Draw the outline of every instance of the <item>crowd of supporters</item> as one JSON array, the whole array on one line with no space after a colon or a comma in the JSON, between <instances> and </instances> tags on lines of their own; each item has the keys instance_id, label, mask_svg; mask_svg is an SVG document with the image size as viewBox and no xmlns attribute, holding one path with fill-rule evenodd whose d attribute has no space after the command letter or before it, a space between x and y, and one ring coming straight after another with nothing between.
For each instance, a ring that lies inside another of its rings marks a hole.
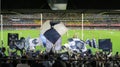
<instances>
[{"instance_id":1,"label":"crowd of supporters","mask_svg":"<svg viewBox=\"0 0 120 67\"><path fill-rule=\"evenodd\" d=\"M4 47L0 49L0 67L25 67L23 66L28 67L120 67L120 55L117 51L115 55L112 55L112 52L97 51L95 54L92 53L90 49L89 48L86 52L80 53L75 53L77 52L72 53L68 53L70 52L68 51L61 53L55 53L52 51L51 50L48 54L46 51L41 52L43 51L24 51L20 54L22 55L18 55L16 51L12 52L11 53L8 57L5 53L6 49L5 47Z\"/></svg>"},{"instance_id":2,"label":"crowd of supporters","mask_svg":"<svg viewBox=\"0 0 120 67\"><path fill-rule=\"evenodd\" d=\"M77 22L81 22L82 21L82 17L81 13L42 13L42 20L55 20L67 22L69 21L70 22L75 22L73 23ZM105 24L106 23L107 24L111 24L109 23L113 24L116 24L120 22L120 16L118 15L109 15L95 14L84 14L84 22L89 22L95 24L102 24L100 23ZM4 23L9 23L7 24L12 23L18 23L22 24L20 23L25 24L32 24L33 23L34 25L35 21L35 20L39 20L40 22L41 18L41 14L26 14L24 15L3 15Z\"/></svg>"},{"instance_id":3,"label":"crowd of supporters","mask_svg":"<svg viewBox=\"0 0 120 67\"><path fill-rule=\"evenodd\" d=\"M63 22L66 26L71 27L80 27L82 23L82 14L80 13L42 13L42 17L41 19L41 14L39 13L37 14L31 14L15 15L11 15L13 14L9 15L9 14L3 15L3 21L4 29L15 29L19 28L17 29L26 28L24 29L32 28L36 28L40 27L41 21L42 18L42 24L47 20L53 20ZM113 28L118 29L120 25L119 23L120 21L120 16L118 15L110 15L94 14L84 14L83 18L84 22L84 26L87 28L88 27L94 28L95 27L99 28L99 26L101 26L100 29L101 27L106 28Z\"/></svg>"}]
</instances>

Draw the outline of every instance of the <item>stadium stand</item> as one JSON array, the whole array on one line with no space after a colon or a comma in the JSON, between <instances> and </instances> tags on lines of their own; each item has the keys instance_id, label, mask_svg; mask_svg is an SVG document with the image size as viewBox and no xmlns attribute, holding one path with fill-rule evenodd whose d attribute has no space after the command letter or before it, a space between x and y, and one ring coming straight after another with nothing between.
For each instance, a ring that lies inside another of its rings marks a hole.
<instances>
[{"instance_id":1,"label":"stadium stand","mask_svg":"<svg viewBox=\"0 0 120 67\"><path fill-rule=\"evenodd\" d=\"M8 56L6 56L4 52L6 50L2 48L0 50L0 67L18 67L24 65L28 66L29 67L47 67L44 65L47 65L49 67L56 67L54 66L60 67L58 66L65 67L75 67L75 65L79 67L113 67L120 67L120 56L117 51L115 55L111 55L111 52L108 53L108 54L104 52L99 52L99 51L94 54L89 53L89 51L85 53L81 54L76 54L78 55L72 54L74 55L69 55L68 60L64 60L63 58L59 58L61 57L59 56L63 54L58 55L53 53L48 54L45 52L41 52L33 54L31 53L33 52L27 52L27 51L20 55L16 55L17 52L10 53L12 54ZM3 15L4 29L12 28L12 29L24 27L30 28L33 27L40 27L40 22L41 18L40 14L27 14L23 15ZM120 16L118 15L110 15L92 14L84 14L84 26L89 27L110 27L108 26L117 27L119 30L120 24ZM65 25L71 27L77 27L81 26L82 22L81 21L81 13L43 13L43 23L47 20L53 20L60 21L64 22ZM9 28L4 28L7 27ZM13 28L14 27L16 28Z\"/></svg>"},{"instance_id":2,"label":"stadium stand","mask_svg":"<svg viewBox=\"0 0 120 67\"><path fill-rule=\"evenodd\" d=\"M87 27L97 27L99 26L104 27L108 26L109 28L109 26L114 27L120 27L120 16L118 15L114 15L106 14L108 15L104 14L93 14L87 13L85 14L84 15L84 26ZM4 15L3 19L4 21L4 26L11 26L12 24L13 28L15 25L15 27L19 26L23 26L23 27L25 26L40 27L41 21L41 14L39 13L35 13L37 14L24 14L16 15L8 14ZM82 17L81 13L42 13L42 20L44 24L44 21L48 20L52 20L64 22L65 25L69 27L76 27L81 26L82 22Z\"/></svg>"}]
</instances>

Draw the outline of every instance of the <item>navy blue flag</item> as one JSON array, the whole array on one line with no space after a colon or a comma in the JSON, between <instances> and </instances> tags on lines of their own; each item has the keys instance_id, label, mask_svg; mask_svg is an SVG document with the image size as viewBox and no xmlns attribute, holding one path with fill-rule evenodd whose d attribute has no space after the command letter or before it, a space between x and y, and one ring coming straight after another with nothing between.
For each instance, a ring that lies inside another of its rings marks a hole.
<instances>
[{"instance_id":1,"label":"navy blue flag","mask_svg":"<svg viewBox=\"0 0 120 67\"><path fill-rule=\"evenodd\" d=\"M62 22L55 22L55 21L47 21L41 26L41 33L46 38L46 41L47 42L46 45L47 47L45 47L49 49L48 44L50 47L54 45L56 45L56 42L61 40L60 38L61 38L61 36L67 32L68 29L64 25ZM50 46L50 44L53 44ZM59 44L60 46L61 44ZM60 42L59 42L60 43Z\"/></svg>"},{"instance_id":2,"label":"navy blue flag","mask_svg":"<svg viewBox=\"0 0 120 67\"><path fill-rule=\"evenodd\" d=\"M101 49L105 51L111 51L112 49L112 44L111 39L100 39L98 40L99 44L99 49Z\"/></svg>"},{"instance_id":3,"label":"navy blue flag","mask_svg":"<svg viewBox=\"0 0 120 67\"><path fill-rule=\"evenodd\" d=\"M46 21L41 27L41 34L45 36L46 38L47 39L54 44L55 44L55 43L62 35L66 33L68 29L66 28L62 22L48 21Z\"/></svg>"},{"instance_id":4,"label":"navy blue flag","mask_svg":"<svg viewBox=\"0 0 120 67\"><path fill-rule=\"evenodd\" d=\"M48 30L44 33L44 35L48 40L54 44L55 44L57 40L61 37L59 33L53 28L52 28Z\"/></svg>"}]
</instances>

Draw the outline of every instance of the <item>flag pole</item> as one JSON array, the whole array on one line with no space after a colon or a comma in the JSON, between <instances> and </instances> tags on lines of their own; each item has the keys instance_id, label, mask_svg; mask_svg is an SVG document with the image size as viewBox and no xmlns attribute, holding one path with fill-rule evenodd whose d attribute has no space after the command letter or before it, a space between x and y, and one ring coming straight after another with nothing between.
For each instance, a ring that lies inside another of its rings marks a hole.
<instances>
[{"instance_id":1,"label":"flag pole","mask_svg":"<svg viewBox=\"0 0 120 67\"><path fill-rule=\"evenodd\" d=\"M40 15L40 34L41 32L41 27L43 23L42 19L43 17L42 16L42 12Z\"/></svg>"},{"instance_id":2,"label":"flag pole","mask_svg":"<svg viewBox=\"0 0 120 67\"><path fill-rule=\"evenodd\" d=\"M3 15L1 15L1 42L3 48Z\"/></svg>"},{"instance_id":3,"label":"flag pole","mask_svg":"<svg viewBox=\"0 0 120 67\"><path fill-rule=\"evenodd\" d=\"M42 16L42 12L40 15L41 20L40 18L40 35L39 33L40 38L39 39L41 38L41 27L43 23L42 19L43 17ZM42 47L43 47L43 46L42 45Z\"/></svg>"},{"instance_id":4,"label":"flag pole","mask_svg":"<svg viewBox=\"0 0 120 67\"><path fill-rule=\"evenodd\" d=\"M40 23L42 27L43 22L42 19L43 17L41 12L41 23Z\"/></svg>"},{"instance_id":5,"label":"flag pole","mask_svg":"<svg viewBox=\"0 0 120 67\"><path fill-rule=\"evenodd\" d=\"M84 16L82 12L82 33L81 31L82 39L83 40L84 33L83 32L84 29L83 26L84 28L83 24L84 20Z\"/></svg>"}]
</instances>

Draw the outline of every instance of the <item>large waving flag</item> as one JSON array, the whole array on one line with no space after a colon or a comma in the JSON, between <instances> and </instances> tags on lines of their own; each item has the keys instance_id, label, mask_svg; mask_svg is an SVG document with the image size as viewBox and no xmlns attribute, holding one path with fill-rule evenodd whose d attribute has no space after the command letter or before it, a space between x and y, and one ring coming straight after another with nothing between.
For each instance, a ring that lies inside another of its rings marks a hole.
<instances>
[{"instance_id":1,"label":"large waving flag","mask_svg":"<svg viewBox=\"0 0 120 67\"><path fill-rule=\"evenodd\" d=\"M54 48L54 50L61 50L59 49L61 45L61 36L67 32L68 30L64 25L62 22L50 21L49 20L45 22L41 27L41 35L43 35L46 39L46 49L49 53L50 49ZM43 40L42 41L43 43Z\"/></svg>"}]
</instances>

